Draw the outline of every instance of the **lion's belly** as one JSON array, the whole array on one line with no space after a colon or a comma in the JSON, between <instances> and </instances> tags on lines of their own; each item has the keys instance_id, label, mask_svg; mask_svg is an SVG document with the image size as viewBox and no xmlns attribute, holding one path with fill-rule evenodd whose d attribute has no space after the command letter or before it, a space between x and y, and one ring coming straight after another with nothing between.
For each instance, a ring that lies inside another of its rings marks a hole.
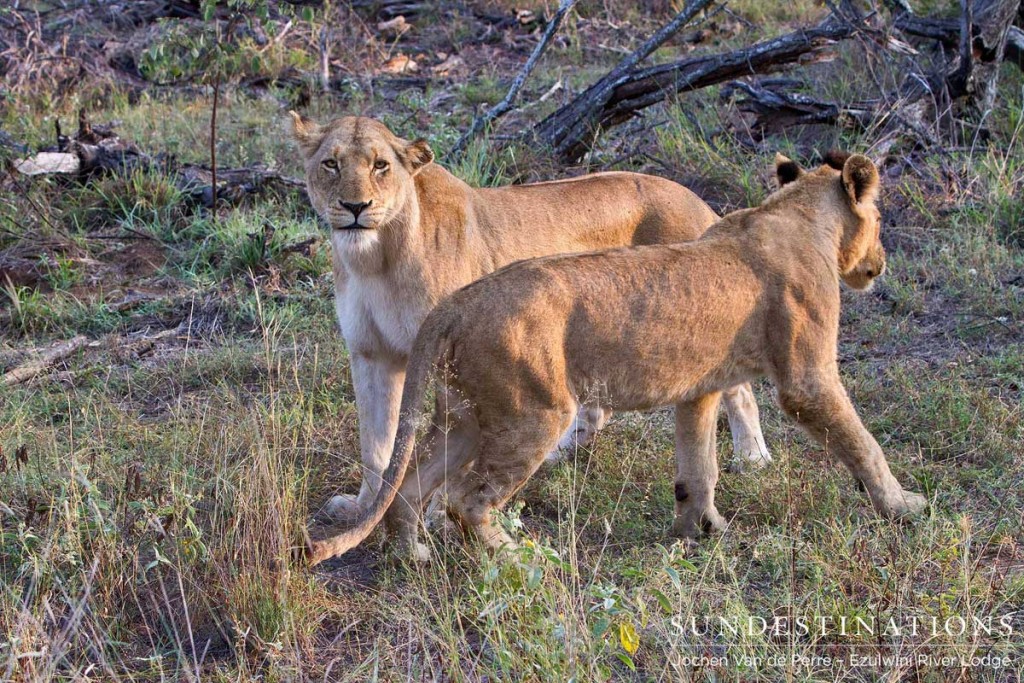
<instances>
[{"instance_id":1,"label":"lion's belly","mask_svg":"<svg viewBox=\"0 0 1024 683\"><path fill-rule=\"evenodd\" d=\"M420 325L430 309L424 302L417 301L417 297L406 292L396 292L377 279L352 278L348 281L344 292L336 295L336 309L341 330L350 352L371 355L382 354L391 356L408 357Z\"/></svg>"},{"instance_id":2,"label":"lion's belly","mask_svg":"<svg viewBox=\"0 0 1024 683\"><path fill-rule=\"evenodd\" d=\"M577 388L577 400L583 403L590 402L620 411L629 410L647 410L688 400L747 382L763 374L757 363L747 359L741 360L726 356L720 362L710 366L690 358L680 358L680 362L672 367L652 369L638 368L634 363L632 368L613 368L572 383L582 385ZM595 393L599 396L598 401L593 399Z\"/></svg>"}]
</instances>

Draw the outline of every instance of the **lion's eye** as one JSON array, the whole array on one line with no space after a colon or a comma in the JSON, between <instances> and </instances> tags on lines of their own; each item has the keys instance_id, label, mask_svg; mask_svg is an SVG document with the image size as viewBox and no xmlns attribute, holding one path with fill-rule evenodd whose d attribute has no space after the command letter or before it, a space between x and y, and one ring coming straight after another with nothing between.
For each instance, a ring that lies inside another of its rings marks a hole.
<instances>
[{"instance_id":1,"label":"lion's eye","mask_svg":"<svg viewBox=\"0 0 1024 683\"><path fill-rule=\"evenodd\" d=\"M389 163L383 159L379 159L374 162L374 170L381 172L387 170L389 167Z\"/></svg>"},{"instance_id":2,"label":"lion's eye","mask_svg":"<svg viewBox=\"0 0 1024 683\"><path fill-rule=\"evenodd\" d=\"M332 159L327 159L322 162L323 167L331 171L338 171L338 164L336 160Z\"/></svg>"}]
</instances>

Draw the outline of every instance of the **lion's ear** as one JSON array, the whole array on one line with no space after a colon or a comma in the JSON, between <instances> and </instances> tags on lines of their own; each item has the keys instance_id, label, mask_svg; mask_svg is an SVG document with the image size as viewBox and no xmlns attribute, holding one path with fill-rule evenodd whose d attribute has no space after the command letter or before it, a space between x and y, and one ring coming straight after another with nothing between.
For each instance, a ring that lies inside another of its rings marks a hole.
<instances>
[{"instance_id":1,"label":"lion's ear","mask_svg":"<svg viewBox=\"0 0 1024 683\"><path fill-rule=\"evenodd\" d=\"M872 161L864 155L855 154L850 156L843 165L842 174L842 183L849 197L854 204L872 203L877 199L880 183L878 171Z\"/></svg>"},{"instance_id":2,"label":"lion's ear","mask_svg":"<svg viewBox=\"0 0 1024 683\"><path fill-rule=\"evenodd\" d=\"M804 174L803 170L796 162L777 152L775 159L776 171L776 175L779 186L782 187L796 180Z\"/></svg>"},{"instance_id":3,"label":"lion's ear","mask_svg":"<svg viewBox=\"0 0 1024 683\"><path fill-rule=\"evenodd\" d=\"M404 151L404 155L411 172L415 175L425 166L431 163L435 159L434 154L427 140L420 138L405 146Z\"/></svg>"},{"instance_id":4,"label":"lion's ear","mask_svg":"<svg viewBox=\"0 0 1024 683\"><path fill-rule=\"evenodd\" d=\"M322 139L322 129L320 125L313 121L302 116L294 111L290 111L292 135L298 144L303 154L308 157L315 153Z\"/></svg>"}]
</instances>

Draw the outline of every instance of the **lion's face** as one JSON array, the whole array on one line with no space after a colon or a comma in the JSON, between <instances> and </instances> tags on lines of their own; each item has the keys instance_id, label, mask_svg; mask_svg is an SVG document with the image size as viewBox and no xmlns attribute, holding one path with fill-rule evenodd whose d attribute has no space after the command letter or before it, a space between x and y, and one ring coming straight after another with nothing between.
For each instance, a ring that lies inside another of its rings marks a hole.
<instances>
[{"instance_id":1,"label":"lion's face","mask_svg":"<svg viewBox=\"0 0 1024 683\"><path fill-rule=\"evenodd\" d=\"M312 205L335 233L348 233L361 240L386 227L403 209L413 189L413 177L427 164L433 160L433 153L425 141L408 142L392 134L383 124L368 118L350 117L338 118L323 127L292 112L293 133L304 155L307 185Z\"/></svg>"},{"instance_id":2,"label":"lion's face","mask_svg":"<svg viewBox=\"0 0 1024 683\"><path fill-rule=\"evenodd\" d=\"M886 256L884 248L880 240L881 215L876 206L871 206L864 216L857 216L862 225L857 229L862 231L869 245L862 258L855 262L852 268L842 274L842 279L847 285L856 290L867 291L872 287L877 277L881 276L884 272L886 264Z\"/></svg>"},{"instance_id":3,"label":"lion's face","mask_svg":"<svg viewBox=\"0 0 1024 683\"><path fill-rule=\"evenodd\" d=\"M815 178L811 181L835 183L838 191L834 194L834 213L843 222L843 234L838 263L842 280L854 290L869 290L876 279L884 273L886 262L885 250L880 240L881 216L877 203L880 182L877 170L871 161L864 156L832 151L825 155L823 166L813 171L804 171L796 163L781 155L776 156L776 172L779 185L783 187L802 178ZM793 196L799 201L799 193Z\"/></svg>"}]
</instances>

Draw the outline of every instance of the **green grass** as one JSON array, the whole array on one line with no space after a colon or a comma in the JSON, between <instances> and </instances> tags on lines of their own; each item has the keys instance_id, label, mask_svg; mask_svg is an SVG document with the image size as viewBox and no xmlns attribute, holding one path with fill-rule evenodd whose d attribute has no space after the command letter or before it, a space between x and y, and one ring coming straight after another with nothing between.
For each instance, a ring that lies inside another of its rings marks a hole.
<instances>
[{"instance_id":1,"label":"green grass","mask_svg":"<svg viewBox=\"0 0 1024 683\"><path fill-rule=\"evenodd\" d=\"M28 384L0 387L0 681L107 680L801 681L953 680L962 670L936 656L1008 656L1008 668L970 667L967 680L1017 680L1024 671L1020 617L1013 635L802 633L792 637L715 627L792 615L839 619L996 621L1018 610L1024 595L1024 407L1024 243L1022 223L1024 80L1008 67L988 144L931 154L903 150L913 162L883 175L887 274L869 294L844 292L839 361L849 393L900 480L929 495L931 510L913 526L880 521L845 469L782 416L767 382L756 387L773 464L759 473L721 475L717 505L730 522L727 532L690 548L671 540L673 431L670 411L617 415L591 448L537 474L502 518L523 547L499 562L443 525L427 534L435 559L426 568L406 566L378 532L360 549L312 571L290 562L304 525L330 495L358 486L358 423L346 349L336 329L328 243L302 195L263 195L212 216L157 173L71 184L54 179L21 180L0 197L0 251L31 264L34 281L0 282L0 372L26 361L26 354L79 333L95 342ZM756 148L741 143L724 126L738 112L711 87L651 110L645 140L625 139L620 129L602 137L591 163L654 173L685 182L722 212L759 202L771 189L774 150L810 164L827 147L872 150L874 132L792 129ZM478 25L432 13L416 20L413 36L466 51L477 76L394 93L362 72L380 58L381 44L336 59L335 76L352 77L341 92L315 93L303 112L320 120L353 112L378 116L405 137L425 136L442 160L479 105L503 97L507 66L522 63L519 51L495 63L496 43L476 44ZM0 109L0 128L36 146L51 144L56 117L69 129L79 105L145 150L200 164L207 161L210 101L206 94L147 91L137 95L87 85L69 92L26 92ZM677 8L667 2L648 18L631 3L588 2L566 27L566 43L553 45L528 85L539 95L559 78L577 90L619 56L594 44L624 44ZM221 102L217 155L224 166L261 163L290 175L302 174L284 124L292 93L226 89ZM472 145L452 171L477 187L565 176L541 151L499 136L555 107L560 96L514 115ZM837 47L837 60L800 71L807 92L838 99L862 97L869 86L842 76L860 63L857 48ZM729 6L765 34L782 33L821 14L816 1L777 6L746 0ZM315 71L317 52L307 25L295 25L296 38L268 49L257 69L266 76L291 66ZM933 655L909 665L871 664L870 656ZM731 456L725 421L718 432L721 462ZM640 141L644 154L616 161L624 149ZM340 29L366 40L359 24L336 22ZM914 6L938 12L950 4L929 2Z\"/></svg>"}]
</instances>

